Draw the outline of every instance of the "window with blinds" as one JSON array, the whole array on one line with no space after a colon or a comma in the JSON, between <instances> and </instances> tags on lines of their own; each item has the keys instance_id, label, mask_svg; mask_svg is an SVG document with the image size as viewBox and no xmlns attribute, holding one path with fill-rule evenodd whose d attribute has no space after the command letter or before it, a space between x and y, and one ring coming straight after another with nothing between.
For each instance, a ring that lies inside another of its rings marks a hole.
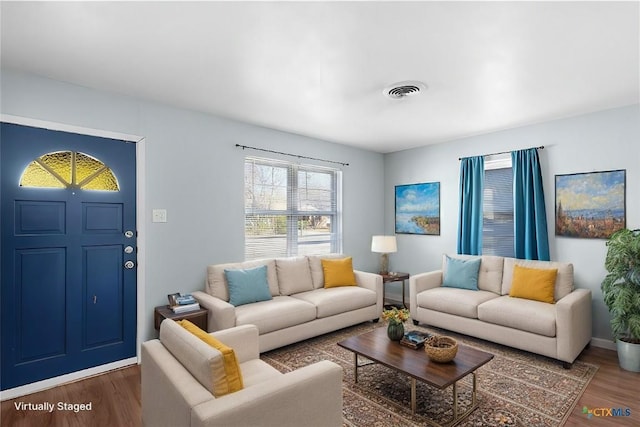
<instances>
[{"instance_id":1,"label":"window with blinds","mask_svg":"<svg viewBox=\"0 0 640 427\"><path fill-rule=\"evenodd\" d=\"M246 157L245 162L245 260L276 257L332 253L341 251L340 214L341 170L253 157Z\"/></svg>"},{"instance_id":2,"label":"window with blinds","mask_svg":"<svg viewBox=\"0 0 640 427\"><path fill-rule=\"evenodd\" d=\"M514 257L514 233L513 178L510 155L509 157L485 161L485 171L483 207L483 247L482 251L483 255L496 255L510 257Z\"/></svg>"}]
</instances>

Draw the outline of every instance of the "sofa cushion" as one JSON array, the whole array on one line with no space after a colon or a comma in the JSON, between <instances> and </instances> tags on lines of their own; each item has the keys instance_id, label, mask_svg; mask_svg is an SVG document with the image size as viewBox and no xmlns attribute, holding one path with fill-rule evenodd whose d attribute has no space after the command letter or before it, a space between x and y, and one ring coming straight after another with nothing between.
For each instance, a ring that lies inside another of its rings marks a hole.
<instances>
[{"instance_id":1,"label":"sofa cushion","mask_svg":"<svg viewBox=\"0 0 640 427\"><path fill-rule=\"evenodd\" d=\"M484 255L480 257L481 261L478 274L478 289L493 292L500 296L503 277L503 265L504 257L488 255ZM449 257L456 259L474 259L478 258L477 256L465 255L449 255ZM443 255L443 265L442 270L446 272L446 261L447 255Z\"/></svg>"},{"instance_id":2,"label":"sofa cushion","mask_svg":"<svg viewBox=\"0 0 640 427\"><path fill-rule=\"evenodd\" d=\"M355 286L357 285L351 257L340 259L322 259L321 262L323 270L324 280L324 288L338 287L343 286Z\"/></svg>"},{"instance_id":3,"label":"sofa cushion","mask_svg":"<svg viewBox=\"0 0 640 427\"><path fill-rule=\"evenodd\" d=\"M185 319L177 322L185 329L207 344L216 349L222 354L223 365L225 373L224 378L214 383L214 388L213 393L216 397L235 392L243 389L243 379L239 364L235 354L234 350L189 321Z\"/></svg>"},{"instance_id":4,"label":"sofa cushion","mask_svg":"<svg viewBox=\"0 0 640 427\"><path fill-rule=\"evenodd\" d=\"M235 311L236 321L236 325L254 324L258 329L260 335L310 321L316 319L316 307L310 303L288 296L278 296L269 301L260 302L236 307Z\"/></svg>"},{"instance_id":5,"label":"sofa cushion","mask_svg":"<svg viewBox=\"0 0 640 427\"><path fill-rule=\"evenodd\" d=\"M324 275L321 260L324 259L338 259L345 258L345 254L325 254L323 255L312 255L308 256L311 273L312 277L313 286L315 289L324 288Z\"/></svg>"},{"instance_id":6,"label":"sofa cushion","mask_svg":"<svg viewBox=\"0 0 640 427\"><path fill-rule=\"evenodd\" d=\"M371 306L377 304L377 295L374 291L364 288L356 286L344 286L340 287L325 288L297 294L293 295L293 297L306 301L314 305L317 310L317 318L323 318Z\"/></svg>"},{"instance_id":7,"label":"sofa cushion","mask_svg":"<svg viewBox=\"0 0 640 427\"><path fill-rule=\"evenodd\" d=\"M264 383L279 377L284 374L260 359L252 359L241 363L240 367L242 372L245 388L248 388L254 385Z\"/></svg>"},{"instance_id":8,"label":"sofa cushion","mask_svg":"<svg viewBox=\"0 0 640 427\"><path fill-rule=\"evenodd\" d=\"M313 285L308 257L290 257L288 258L278 258L275 260L278 279L279 291L280 295L290 295L296 293L313 290Z\"/></svg>"},{"instance_id":9,"label":"sofa cushion","mask_svg":"<svg viewBox=\"0 0 640 427\"><path fill-rule=\"evenodd\" d=\"M501 291L502 295L508 295L512 286L513 270L514 266L517 265L529 268L548 269L557 269L557 274L555 282L554 295L555 301L558 301L573 291L574 287L573 282L574 271L571 263L548 261L526 260L511 258L504 258L504 272Z\"/></svg>"},{"instance_id":10,"label":"sofa cushion","mask_svg":"<svg viewBox=\"0 0 640 427\"><path fill-rule=\"evenodd\" d=\"M447 257L446 268L443 275L443 281L442 286L449 287L472 290L478 290L478 275L481 259L458 259Z\"/></svg>"},{"instance_id":11,"label":"sofa cushion","mask_svg":"<svg viewBox=\"0 0 640 427\"><path fill-rule=\"evenodd\" d=\"M206 292L211 295L225 301L229 301L228 285L225 274L225 269L230 270L244 269L256 267L263 265L267 265L267 279L269 284L269 288L272 296L279 295L279 291L275 260L273 259L264 259L260 260L247 261L239 263L230 263L213 265L209 265L207 269Z\"/></svg>"},{"instance_id":12,"label":"sofa cushion","mask_svg":"<svg viewBox=\"0 0 640 427\"><path fill-rule=\"evenodd\" d=\"M272 299L267 280L267 267L263 265L255 268L232 270L225 270L225 276L228 284L229 298L229 303L236 306L262 301L266 301Z\"/></svg>"},{"instance_id":13,"label":"sofa cushion","mask_svg":"<svg viewBox=\"0 0 640 427\"><path fill-rule=\"evenodd\" d=\"M499 297L498 295L492 292L479 290L475 291L462 289L438 287L420 292L417 296L417 305L420 307L437 311L470 318L477 318L478 314L477 309L478 305L492 299Z\"/></svg>"},{"instance_id":14,"label":"sofa cushion","mask_svg":"<svg viewBox=\"0 0 640 427\"><path fill-rule=\"evenodd\" d=\"M509 296L514 297L527 299L554 304L554 287L557 274L557 269L536 269L523 267L516 265L514 269L512 281L512 286L510 290Z\"/></svg>"},{"instance_id":15,"label":"sofa cushion","mask_svg":"<svg viewBox=\"0 0 640 427\"><path fill-rule=\"evenodd\" d=\"M218 384L226 381L226 375L222 355L220 351L212 347L170 319L165 319L161 324L159 337L164 346L184 367L199 383L214 395L218 389Z\"/></svg>"},{"instance_id":16,"label":"sofa cushion","mask_svg":"<svg viewBox=\"0 0 640 427\"><path fill-rule=\"evenodd\" d=\"M543 303L542 302L506 296L502 296L480 304L478 308L478 318L482 321L550 337L556 336L556 312L555 305Z\"/></svg>"}]
</instances>

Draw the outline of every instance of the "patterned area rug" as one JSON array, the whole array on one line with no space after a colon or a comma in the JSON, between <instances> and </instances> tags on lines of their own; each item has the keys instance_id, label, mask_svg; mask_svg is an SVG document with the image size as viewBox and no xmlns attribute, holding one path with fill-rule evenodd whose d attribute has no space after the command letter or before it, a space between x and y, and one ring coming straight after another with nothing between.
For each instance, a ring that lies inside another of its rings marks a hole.
<instances>
[{"instance_id":1,"label":"patterned area rug","mask_svg":"<svg viewBox=\"0 0 640 427\"><path fill-rule=\"evenodd\" d=\"M563 369L560 362L547 358L474 338L432 328L417 327L407 322L404 327L408 330L417 329L451 336L463 344L494 354L494 359L478 370L478 407L459 426L560 426L566 421L578 400L597 371L597 366L576 361L570 370ZM453 418L452 407L453 400L451 387L441 390L417 381L417 413L412 416L410 408L410 382L407 376L377 364L372 364L359 369L358 383L354 384L353 367L353 353L340 347L336 343L350 336L364 333L378 327L385 327L384 323L365 323L265 353L260 357L282 372L287 372L320 360L330 360L344 367L343 388L344 425L373 427L394 426L423 426L428 419L444 424ZM459 404L462 412L471 405L471 376L458 382ZM367 362L361 356L359 363Z\"/></svg>"}]
</instances>

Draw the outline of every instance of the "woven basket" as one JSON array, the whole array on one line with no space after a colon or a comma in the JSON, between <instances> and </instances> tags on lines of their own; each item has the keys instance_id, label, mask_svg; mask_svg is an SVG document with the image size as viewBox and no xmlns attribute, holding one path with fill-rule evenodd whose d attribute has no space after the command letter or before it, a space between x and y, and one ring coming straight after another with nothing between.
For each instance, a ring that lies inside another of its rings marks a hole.
<instances>
[{"instance_id":1,"label":"woven basket","mask_svg":"<svg viewBox=\"0 0 640 427\"><path fill-rule=\"evenodd\" d=\"M458 342L449 337L443 336L433 336L426 341L424 347L426 353L431 360L441 363L445 363L454 359L457 353L458 347Z\"/></svg>"}]
</instances>

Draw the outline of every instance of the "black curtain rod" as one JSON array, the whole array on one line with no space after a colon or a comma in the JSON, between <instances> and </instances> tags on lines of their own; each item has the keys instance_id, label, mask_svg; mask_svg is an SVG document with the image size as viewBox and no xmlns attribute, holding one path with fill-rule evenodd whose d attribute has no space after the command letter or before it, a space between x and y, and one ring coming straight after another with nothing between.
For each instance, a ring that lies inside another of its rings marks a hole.
<instances>
[{"instance_id":1,"label":"black curtain rod","mask_svg":"<svg viewBox=\"0 0 640 427\"><path fill-rule=\"evenodd\" d=\"M511 151L505 151L487 154L482 155L482 157L490 156L495 155L511 153L513 151L519 151L517 150L513 150ZM529 149L533 148L538 149L543 149L546 147L542 146L538 146L540 147L530 147ZM466 157L461 157L457 160L462 160L463 158L467 158L472 157L474 156L470 156Z\"/></svg>"},{"instance_id":2,"label":"black curtain rod","mask_svg":"<svg viewBox=\"0 0 640 427\"><path fill-rule=\"evenodd\" d=\"M345 163L336 161L329 160L317 158L294 154L282 152L266 149L248 146L237 144L234 145L243 149L250 149L259 151L288 156L295 157L301 159L306 159L319 161L336 164L339 164L343 166L349 166L349 163Z\"/></svg>"}]
</instances>

